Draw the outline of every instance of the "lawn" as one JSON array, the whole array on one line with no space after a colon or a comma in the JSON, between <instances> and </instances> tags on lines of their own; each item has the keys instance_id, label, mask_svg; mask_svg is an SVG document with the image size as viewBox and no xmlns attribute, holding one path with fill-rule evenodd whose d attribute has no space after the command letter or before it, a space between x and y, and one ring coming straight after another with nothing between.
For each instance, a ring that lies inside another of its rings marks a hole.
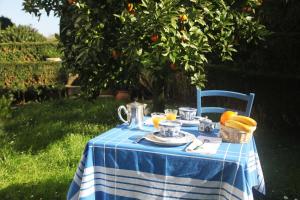
<instances>
[{"instance_id":1,"label":"lawn","mask_svg":"<svg viewBox=\"0 0 300 200\"><path fill-rule=\"evenodd\" d=\"M12 118L0 124L0 199L65 199L68 187L76 169L85 145L88 140L105 131L117 125L116 112L119 103L107 99L91 102L80 100L65 100L41 103L33 103L14 109Z\"/></svg>"},{"instance_id":2,"label":"lawn","mask_svg":"<svg viewBox=\"0 0 300 200\"><path fill-rule=\"evenodd\" d=\"M66 99L62 100L40 103L32 103L15 108L10 119L0 122L0 199L65 199L68 188L73 176L85 145L88 140L120 123L117 118L116 109L120 103L114 101L110 99L100 99L92 102L80 99ZM300 159L298 141L295 134L288 135L288 131L273 131L263 130L258 128L256 135L256 141L262 164L267 185L267 199L284 199L284 195L290 199L300 198Z\"/></svg>"}]
</instances>

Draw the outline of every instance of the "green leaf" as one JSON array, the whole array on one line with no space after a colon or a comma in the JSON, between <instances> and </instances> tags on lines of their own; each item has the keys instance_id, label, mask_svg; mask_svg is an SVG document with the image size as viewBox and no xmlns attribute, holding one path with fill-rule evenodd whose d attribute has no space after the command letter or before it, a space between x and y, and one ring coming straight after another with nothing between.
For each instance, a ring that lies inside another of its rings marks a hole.
<instances>
[{"instance_id":1,"label":"green leaf","mask_svg":"<svg viewBox=\"0 0 300 200\"><path fill-rule=\"evenodd\" d=\"M177 27L177 18L173 17L171 20L171 25L175 30Z\"/></svg>"},{"instance_id":2,"label":"green leaf","mask_svg":"<svg viewBox=\"0 0 300 200\"><path fill-rule=\"evenodd\" d=\"M173 63L177 62L176 61L176 57L171 53L170 52L169 57L170 61Z\"/></svg>"},{"instance_id":3,"label":"green leaf","mask_svg":"<svg viewBox=\"0 0 300 200\"><path fill-rule=\"evenodd\" d=\"M143 52L143 49L141 48L139 49L138 49L136 53L137 53L138 56L141 56Z\"/></svg>"}]
</instances>

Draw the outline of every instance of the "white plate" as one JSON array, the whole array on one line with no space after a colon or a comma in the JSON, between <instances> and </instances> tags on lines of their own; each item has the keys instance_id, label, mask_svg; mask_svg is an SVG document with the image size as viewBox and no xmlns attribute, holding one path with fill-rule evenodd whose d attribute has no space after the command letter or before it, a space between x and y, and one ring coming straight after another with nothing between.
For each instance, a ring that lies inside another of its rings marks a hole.
<instances>
[{"instance_id":1,"label":"white plate","mask_svg":"<svg viewBox=\"0 0 300 200\"><path fill-rule=\"evenodd\" d=\"M183 135L180 137L161 137L159 136L159 132L154 132L146 135L145 138L147 140L156 144L164 146L178 146L183 145L190 142L195 139L195 136L192 134L182 131L179 133Z\"/></svg>"},{"instance_id":2,"label":"white plate","mask_svg":"<svg viewBox=\"0 0 300 200\"><path fill-rule=\"evenodd\" d=\"M200 118L201 119L205 119L205 118L197 116L196 115L196 119L192 120L185 120L179 118L181 117L179 117L175 120L179 122L183 125L181 126L198 126ZM148 126L153 125L152 119L150 118L149 118L145 120L144 125Z\"/></svg>"},{"instance_id":3,"label":"white plate","mask_svg":"<svg viewBox=\"0 0 300 200\"><path fill-rule=\"evenodd\" d=\"M175 121L179 121L178 122L182 123L182 126L198 126L199 122L198 120L184 120L178 119Z\"/></svg>"},{"instance_id":4,"label":"white plate","mask_svg":"<svg viewBox=\"0 0 300 200\"><path fill-rule=\"evenodd\" d=\"M199 124L199 120L201 119L205 119L204 117L196 116L195 119L191 120L184 120L179 118L175 120L182 123L182 126L198 126Z\"/></svg>"}]
</instances>

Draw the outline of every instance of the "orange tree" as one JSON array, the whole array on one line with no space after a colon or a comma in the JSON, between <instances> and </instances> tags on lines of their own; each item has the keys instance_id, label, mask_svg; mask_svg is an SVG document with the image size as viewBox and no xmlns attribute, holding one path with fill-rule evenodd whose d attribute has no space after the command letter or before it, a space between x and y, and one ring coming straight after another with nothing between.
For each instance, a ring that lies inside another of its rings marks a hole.
<instances>
[{"instance_id":1,"label":"orange tree","mask_svg":"<svg viewBox=\"0 0 300 200\"><path fill-rule=\"evenodd\" d=\"M120 33L117 44L122 51L129 63L139 69L139 74L140 78L152 91L156 110L162 110L164 103L164 88L168 79L173 79L173 74L179 71L183 72L190 78L191 83L201 88L205 79L205 67L208 62L217 60L222 61L232 60L233 55L238 49L240 44L247 43L256 43L265 36L267 32L264 26L260 25L254 17L255 9L262 2L256 1L246 1L200 0L141 0L143 1L128 2L126 7L121 14L114 14L121 22Z\"/></svg>"},{"instance_id":2,"label":"orange tree","mask_svg":"<svg viewBox=\"0 0 300 200\"><path fill-rule=\"evenodd\" d=\"M97 1L93 0L53 0L49 1L35 0L24 0L24 9L39 16L41 8L48 12L52 9L56 14L61 16L61 36L65 58L64 59L66 66L80 74L82 83L86 91L91 95L100 89L116 84L120 86L129 85L133 86L142 83L152 90L155 110L162 110L164 102L164 88L168 79L172 79L172 75L180 71L186 74L191 79L191 83L202 88L205 80L205 68L208 62L217 60L222 61L232 60L233 54L246 44L255 44L267 34L265 27L259 23L256 14L258 8L261 4L261 0L126 0L122 1L116 0Z\"/></svg>"}]
</instances>

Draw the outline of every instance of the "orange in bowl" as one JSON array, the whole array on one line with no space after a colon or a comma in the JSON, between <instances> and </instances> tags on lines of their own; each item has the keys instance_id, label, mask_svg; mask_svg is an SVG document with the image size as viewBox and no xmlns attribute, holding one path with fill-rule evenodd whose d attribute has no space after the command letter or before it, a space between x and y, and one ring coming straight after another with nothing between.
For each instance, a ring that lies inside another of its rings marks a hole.
<instances>
[{"instance_id":1,"label":"orange in bowl","mask_svg":"<svg viewBox=\"0 0 300 200\"><path fill-rule=\"evenodd\" d=\"M230 119L232 116L235 116L239 113L232 111L226 111L221 115L220 122L223 126L224 125L226 121Z\"/></svg>"}]
</instances>

